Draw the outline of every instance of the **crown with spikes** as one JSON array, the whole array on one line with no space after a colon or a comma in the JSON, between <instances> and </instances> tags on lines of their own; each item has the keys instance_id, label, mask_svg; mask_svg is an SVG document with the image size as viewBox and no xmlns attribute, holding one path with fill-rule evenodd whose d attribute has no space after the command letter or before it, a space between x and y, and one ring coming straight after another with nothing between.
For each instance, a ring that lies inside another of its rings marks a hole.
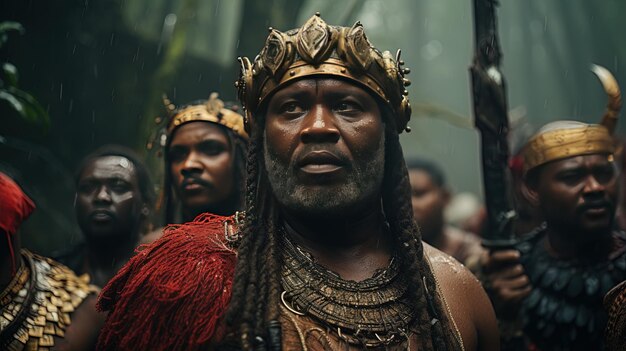
<instances>
[{"instance_id":1,"label":"crown with spikes","mask_svg":"<svg viewBox=\"0 0 626 351\"><path fill-rule=\"evenodd\" d=\"M245 109L245 125L248 132L255 123L254 115L262 107L267 98L283 85L300 78L310 76L333 76L347 79L360 85L382 99L393 111L399 133L410 128L406 127L412 113L406 88L411 82L404 77L411 71L407 68L402 68L404 62L400 60L400 49L394 58L389 51L380 52L371 45L366 36L362 25L358 22L351 27L330 26L316 13L301 27L283 33L270 27L270 33L260 54L252 62L246 57L240 57L240 78L235 84L238 90L239 98Z\"/></svg>"},{"instance_id":2,"label":"crown with spikes","mask_svg":"<svg viewBox=\"0 0 626 351\"><path fill-rule=\"evenodd\" d=\"M527 171L549 162L571 157L592 154L608 154L611 158L616 149L612 134L617 124L619 112L622 106L621 93L617 82L612 74L606 68L596 65L592 65L592 70L599 78L608 97L607 108L599 125L572 121L562 121L552 122L544 126L530 140L525 147L523 152L524 162L524 170Z\"/></svg>"},{"instance_id":3,"label":"crown with spikes","mask_svg":"<svg viewBox=\"0 0 626 351\"><path fill-rule=\"evenodd\" d=\"M206 102L198 104L187 106L179 110L164 94L163 99L163 103L167 113L168 117L164 119L160 117L155 118L156 125L161 125L156 132L150 139L147 144L147 149L150 150L157 144L164 148L167 143L167 140L176 128L188 122L201 121L209 122L221 125L231 130L237 135L245 139L249 138L244 127L243 116L237 112L238 106L234 106L227 108L222 100L218 98L218 93L212 92Z\"/></svg>"}]
</instances>

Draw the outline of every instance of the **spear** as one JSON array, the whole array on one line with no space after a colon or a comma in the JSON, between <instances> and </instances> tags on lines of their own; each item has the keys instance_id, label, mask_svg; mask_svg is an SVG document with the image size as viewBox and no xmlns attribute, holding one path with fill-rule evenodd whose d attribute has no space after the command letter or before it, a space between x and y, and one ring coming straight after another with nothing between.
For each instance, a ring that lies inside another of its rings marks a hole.
<instances>
[{"instance_id":1,"label":"spear","mask_svg":"<svg viewBox=\"0 0 626 351\"><path fill-rule=\"evenodd\" d=\"M506 88L504 77L500 70L501 54L497 33L496 12L497 0L473 0L474 20L474 35L475 45L474 56L470 69L475 127L480 131L482 160L483 181L487 213L487 230L483 235L483 245L491 249L500 249L510 247L516 242L513 227L515 213L513 205L511 175L508 167L509 155L509 150L507 137L509 128Z\"/></svg>"}]
</instances>

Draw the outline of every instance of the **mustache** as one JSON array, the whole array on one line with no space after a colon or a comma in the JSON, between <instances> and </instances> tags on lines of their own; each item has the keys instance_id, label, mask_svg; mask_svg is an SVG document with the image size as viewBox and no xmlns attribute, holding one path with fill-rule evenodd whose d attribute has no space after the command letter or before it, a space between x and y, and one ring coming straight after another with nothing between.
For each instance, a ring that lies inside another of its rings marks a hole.
<instances>
[{"instance_id":1,"label":"mustache","mask_svg":"<svg viewBox=\"0 0 626 351\"><path fill-rule=\"evenodd\" d=\"M597 208L603 208L601 207L607 208L613 212L614 206L613 202L610 201L606 199L597 199L595 200L587 200L577 208L577 213L581 213L587 210Z\"/></svg>"},{"instance_id":2,"label":"mustache","mask_svg":"<svg viewBox=\"0 0 626 351\"><path fill-rule=\"evenodd\" d=\"M188 184L192 183L201 185L208 188L212 188L213 186L212 182L207 181L196 175L188 175L183 178L182 184L181 182L181 187L183 187Z\"/></svg>"},{"instance_id":3,"label":"mustache","mask_svg":"<svg viewBox=\"0 0 626 351\"><path fill-rule=\"evenodd\" d=\"M313 152L321 152L321 151L333 154L343 166L350 168L352 164L348 155L341 151L340 149L333 145L328 145L312 144L310 145L306 145L297 152L294 156L292 160L292 167L296 168L302 163L303 159Z\"/></svg>"}]
</instances>

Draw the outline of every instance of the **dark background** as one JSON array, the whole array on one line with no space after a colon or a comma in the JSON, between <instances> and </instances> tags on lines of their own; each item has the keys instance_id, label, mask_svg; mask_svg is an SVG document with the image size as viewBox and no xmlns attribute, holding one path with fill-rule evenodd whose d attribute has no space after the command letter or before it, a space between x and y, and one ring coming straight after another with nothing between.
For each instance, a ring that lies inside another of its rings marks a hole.
<instances>
[{"instance_id":1,"label":"dark background","mask_svg":"<svg viewBox=\"0 0 626 351\"><path fill-rule=\"evenodd\" d=\"M163 114L161 94L165 92L176 105L205 97L217 90L224 100L235 100L234 84L238 71L237 56L254 57L263 45L269 25L284 30L299 26L317 10L328 23L348 26L358 19L365 25L367 36L377 48L392 50L402 47L404 60L412 68L410 94L415 110L411 124L414 132L402 136L406 154L426 156L442 164L456 190L481 194L477 136L471 127L469 86L467 70L472 54L471 1L355 0L336 1L274 0L85 0L81 1L3 0L0 6L0 19L20 22L26 28L23 34L12 33L0 53L1 62L12 62L19 71L20 87L35 96L50 116L51 126L47 133L5 112L0 118L0 166L11 169L37 204L38 210L23 227L25 245L46 254L80 240L73 213L74 192L73 171L82 157L102 144L118 143L132 147L146 155L158 178L160 161L145 150L146 141L155 129L154 118ZM618 0L593 1L575 0L504 1L499 11L500 38L504 54L503 68L509 84L509 103L514 115L524 117L534 129L549 121L567 118L597 123L607 99L596 79L588 70L590 63L602 64L613 72L619 81L626 81L626 45L623 39L626 3ZM626 127L622 122L617 131L623 135Z\"/></svg>"}]
</instances>

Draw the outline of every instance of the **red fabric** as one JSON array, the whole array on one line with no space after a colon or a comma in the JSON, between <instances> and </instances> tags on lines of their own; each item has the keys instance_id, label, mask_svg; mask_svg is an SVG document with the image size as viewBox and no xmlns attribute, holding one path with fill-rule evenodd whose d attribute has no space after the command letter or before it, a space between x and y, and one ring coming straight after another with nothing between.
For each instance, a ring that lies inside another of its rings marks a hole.
<instances>
[{"instance_id":1,"label":"red fabric","mask_svg":"<svg viewBox=\"0 0 626 351\"><path fill-rule=\"evenodd\" d=\"M97 308L102 311L110 311L107 320L100 334L97 350L197 350L222 339L225 332L222 320L230 300L236 259L236 252L225 245L224 232L224 222L232 218L204 214L189 223L167 227L161 238L151 244L141 247L134 256L103 289L99 297Z\"/></svg>"},{"instance_id":2,"label":"red fabric","mask_svg":"<svg viewBox=\"0 0 626 351\"><path fill-rule=\"evenodd\" d=\"M11 236L15 234L24 220L28 218L35 208L34 203L11 178L0 172L0 231L5 233L8 248L11 259L12 274L16 273L15 254Z\"/></svg>"},{"instance_id":3,"label":"red fabric","mask_svg":"<svg viewBox=\"0 0 626 351\"><path fill-rule=\"evenodd\" d=\"M14 234L20 226L22 222L28 218L35 208L33 201L29 198L13 180L0 172L0 229L10 235Z\"/></svg>"}]
</instances>

